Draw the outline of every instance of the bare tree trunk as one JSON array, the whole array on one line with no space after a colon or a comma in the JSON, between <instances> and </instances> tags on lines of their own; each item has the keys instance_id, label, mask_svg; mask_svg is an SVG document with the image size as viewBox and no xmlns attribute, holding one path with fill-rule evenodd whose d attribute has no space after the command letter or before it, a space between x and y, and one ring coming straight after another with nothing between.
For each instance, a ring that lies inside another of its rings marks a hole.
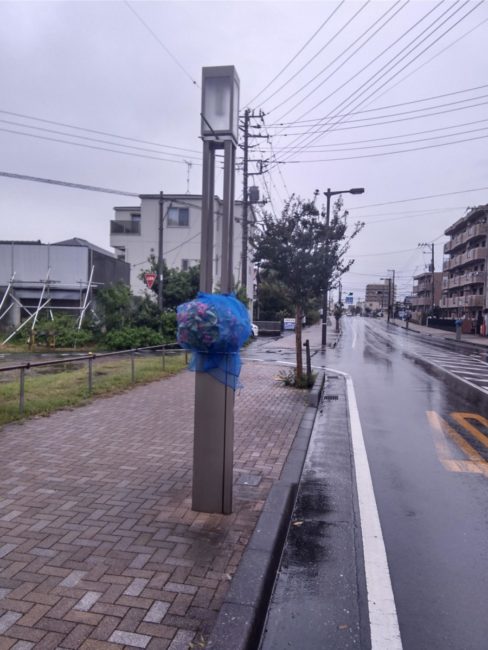
<instances>
[{"instance_id":1,"label":"bare tree trunk","mask_svg":"<svg viewBox=\"0 0 488 650\"><path fill-rule=\"evenodd\" d=\"M303 374L302 347L302 310L300 306L296 306L295 323L296 352L296 375L297 381L301 381Z\"/></svg>"}]
</instances>

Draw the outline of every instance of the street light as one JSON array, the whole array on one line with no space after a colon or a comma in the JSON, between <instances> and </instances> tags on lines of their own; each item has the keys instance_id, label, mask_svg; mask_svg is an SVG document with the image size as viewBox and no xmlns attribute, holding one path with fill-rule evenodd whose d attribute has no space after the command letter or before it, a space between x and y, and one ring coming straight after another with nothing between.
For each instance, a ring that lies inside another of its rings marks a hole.
<instances>
[{"instance_id":1,"label":"street light","mask_svg":"<svg viewBox=\"0 0 488 650\"><path fill-rule=\"evenodd\" d=\"M328 269L327 270L328 262L329 236L330 208L331 196L333 196L347 193L356 195L357 194L364 194L364 188L352 188L348 190L333 191L329 187L324 194L327 198L326 209L326 273L325 284L323 292L322 315L322 347L324 350L326 346L327 336L328 293L329 278Z\"/></svg>"},{"instance_id":2,"label":"street light","mask_svg":"<svg viewBox=\"0 0 488 650\"><path fill-rule=\"evenodd\" d=\"M200 291L211 294L213 287L213 220L215 173L215 150L224 149L224 167L220 287L223 294L231 292L233 285L233 222L236 148L238 136L239 79L233 66L202 68L202 81L201 135L203 142L202 207ZM234 401L234 389L197 368L195 384L194 445L193 464L192 509L201 512L230 514L232 511Z\"/></svg>"}]
</instances>

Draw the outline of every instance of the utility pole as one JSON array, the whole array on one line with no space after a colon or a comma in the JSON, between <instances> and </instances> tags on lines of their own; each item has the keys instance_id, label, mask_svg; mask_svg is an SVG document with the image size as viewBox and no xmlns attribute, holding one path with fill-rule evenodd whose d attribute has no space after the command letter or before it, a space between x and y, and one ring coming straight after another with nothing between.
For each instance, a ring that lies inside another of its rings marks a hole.
<instances>
[{"instance_id":1,"label":"utility pole","mask_svg":"<svg viewBox=\"0 0 488 650\"><path fill-rule=\"evenodd\" d=\"M247 289L248 239L248 183L249 141L249 123L251 114L251 110L247 108L244 113L244 130L243 159L243 200L242 223L242 284L247 295Z\"/></svg>"},{"instance_id":2,"label":"utility pole","mask_svg":"<svg viewBox=\"0 0 488 650\"><path fill-rule=\"evenodd\" d=\"M431 298L431 302L432 316L434 316L435 299L434 298L435 277L434 268L434 243L431 243Z\"/></svg>"},{"instance_id":3,"label":"utility pole","mask_svg":"<svg viewBox=\"0 0 488 650\"><path fill-rule=\"evenodd\" d=\"M392 308L392 312L391 316L395 317L394 316L395 308L395 270L393 269L387 269L389 270L387 271L392 273L392 294L391 298Z\"/></svg>"},{"instance_id":4,"label":"utility pole","mask_svg":"<svg viewBox=\"0 0 488 650\"><path fill-rule=\"evenodd\" d=\"M160 312L162 312L163 306L163 193L164 192L160 191L159 200L159 226L158 249L158 307Z\"/></svg>"},{"instance_id":5,"label":"utility pole","mask_svg":"<svg viewBox=\"0 0 488 650\"><path fill-rule=\"evenodd\" d=\"M433 316L433 312L435 305L435 298L434 294L435 278L434 255L434 243L428 243L424 242L418 244L418 247L425 248L431 248L431 262L429 266L429 270L431 274L431 312Z\"/></svg>"}]
</instances>

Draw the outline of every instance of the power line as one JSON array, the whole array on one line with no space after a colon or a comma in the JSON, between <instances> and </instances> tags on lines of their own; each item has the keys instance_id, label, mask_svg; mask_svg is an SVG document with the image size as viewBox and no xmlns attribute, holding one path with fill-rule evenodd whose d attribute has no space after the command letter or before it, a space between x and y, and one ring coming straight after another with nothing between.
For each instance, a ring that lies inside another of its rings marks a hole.
<instances>
[{"instance_id":1,"label":"power line","mask_svg":"<svg viewBox=\"0 0 488 650\"><path fill-rule=\"evenodd\" d=\"M43 140L67 144L74 146L119 154L136 157L180 164L185 164L183 160L179 161L177 160L169 159L130 152L127 151L115 150L109 148L68 141L56 138L52 138L45 136L2 128L0 128L0 131L12 134L30 137ZM199 164L198 162L193 164Z\"/></svg>"},{"instance_id":2,"label":"power line","mask_svg":"<svg viewBox=\"0 0 488 650\"><path fill-rule=\"evenodd\" d=\"M443 147L466 142L480 140L488 137L488 134L471 138L466 138L450 142L428 145L393 151L386 152L365 154L354 156L350 156L337 158L317 159L311 159L275 161L275 164L305 164L321 162L334 162L344 160L353 160L376 157L381 157L435 148Z\"/></svg>"},{"instance_id":3,"label":"power line","mask_svg":"<svg viewBox=\"0 0 488 650\"><path fill-rule=\"evenodd\" d=\"M470 129L463 131L441 135L414 139L404 142L395 142L380 144L361 146L356 147L356 146L349 147L345 146L339 149L330 148L323 150L316 150L311 153L326 153L364 150L406 145L451 137L455 137L468 134L482 131L486 131L488 127L481 127L474 129ZM431 146L442 146L464 141L464 140L451 142L443 143ZM329 147L341 146L337 144L326 145ZM404 151L411 151L416 149L408 149ZM380 138L377 140L382 140L386 138ZM397 138L401 136L391 136ZM396 153L394 152L384 152L387 153ZM355 144L353 143L345 143L348 144ZM481 138L486 136L480 136Z\"/></svg>"},{"instance_id":4,"label":"power line","mask_svg":"<svg viewBox=\"0 0 488 650\"><path fill-rule=\"evenodd\" d=\"M488 17L464 33L456 39L443 48L441 49L428 59L404 76L399 79L395 83L390 86L382 93L374 99L378 99L383 96L415 73L433 60L439 56L477 29L487 22L488 22Z\"/></svg>"},{"instance_id":5,"label":"power line","mask_svg":"<svg viewBox=\"0 0 488 650\"><path fill-rule=\"evenodd\" d=\"M354 15L346 20L346 21L333 35L317 53L312 57L291 77L275 91L265 99L261 102L264 104L277 94L300 74L303 70L309 66L311 62L329 46L350 24L367 6L371 0L367 0L364 4L360 6ZM268 113L272 112L285 103L299 92L316 78L315 76L313 79L308 82L301 88L295 92L289 97L275 107L269 110ZM344 0L337 8L344 4ZM321 74L320 71L317 76Z\"/></svg>"},{"instance_id":6,"label":"power line","mask_svg":"<svg viewBox=\"0 0 488 650\"><path fill-rule=\"evenodd\" d=\"M406 117L391 120L360 124L353 126L348 126L336 127L337 122L332 124L334 132L341 131L345 131L392 124L407 121L433 117L444 114L454 112L467 110L487 105L488 100L467 106L451 108L422 115L413 115ZM318 134L319 135L325 135L331 131L326 130L312 131L313 126L306 131L285 134L281 133L277 134L271 137L286 137ZM366 122L371 119L381 119L382 115L377 118L364 118L356 120L349 120L343 123L347 125L356 122ZM402 113L398 113L398 115L410 113L412 111L407 111ZM313 145L304 145L303 150L307 147ZM284 148L288 148L294 143L289 143L291 144ZM423 110L429 110L427 107ZM382 117L391 117L387 115ZM450 104L446 104L448 107Z\"/></svg>"},{"instance_id":7,"label":"power line","mask_svg":"<svg viewBox=\"0 0 488 650\"><path fill-rule=\"evenodd\" d=\"M402 134L397 134L393 136L385 136L377 138L373 138L346 142L339 142L328 144L312 145L306 150L313 149L314 153L330 151L330 147L339 146L345 146L373 142L378 142L384 140L389 140L409 137L457 128L464 126L470 126L476 124L484 123L488 122L488 119L483 119L464 123L420 131ZM447 137L460 134L448 134L438 137ZM280 151L281 147L280 148L272 149L272 151ZM319 149L319 147L328 147L328 149ZM392 143L391 145L384 145L387 146L392 146L397 143ZM423 140L434 139L432 138L426 138ZM399 143L397 144L408 144L406 143Z\"/></svg>"},{"instance_id":8,"label":"power line","mask_svg":"<svg viewBox=\"0 0 488 650\"><path fill-rule=\"evenodd\" d=\"M2 171L0 171L0 176L13 179L29 181L61 186L89 191L113 194L136 197L140 196L139 194L125 191L106 188L63 181L45 178L31 176Z\"/></svg>"},{"instance_id":9,"label":"power line","mask_svg":"<svg viewBox=\"0 0 488 650\"><path fill-rule=\"evenodd\" d=\"M134 15L159 44L164 50L195 86L199 87L198 83L194 80L192 76L161 40L159 37L143 19L136 11L128 1L129 0L124 0L125 4Z\"/></svg>"},{"instance_id":10,"label":"power line","mask_svg":"<svg viewBox=\"0 0 488 650\"><path fill-rule=\"evenodd\" d=\"M267 112L272 113L280 108L307 87L333 65L368 33L372 29L396 7L402 0L398 0L395 4L390 7L375 21L352 43L344 49L331 61L313 77L301 87ZM280 120L291 112L301 104L320 88L346 64L351 58L374 38L378 32L382 30L395 16L407 6L408 0L394 13L360 45L325 78L304 97L282 115Z\"/></svg>"},{"instance_id":11,"label":"power line","mask_svg":"<svg viewBox=\"0 0 488 650\"><path fill-rule=\"evenodd\" d=\"M451 8L451 6L432 22L419 34L413 39L357 89L338 105L341 106L348 102L347 106L349 106L372 87L382 80L384 76L390 72L400 64L405 58L411 54L421 45L468 4L470 0L466 0L463 4L439 23L439 19L445 16ZM463 15L460 19L450 26L444 32L417 54L398 71L385 81L380 87L375 89L365 98L361 100L359 105L354 106L352 110L361 105L385 85L396 75L410 65L455 27L471 13L481 5L483 0ZM317 135L310 140L310 137L306 138L307 142L294 148L295 152L314 141L316 141L321 135ZM425 19L432 12L430 11L419 21L415 25ZM427 31L428 33L419 42L419 37L424 35ZM403 55L399 60L395 61L402 53ZM330 127L324 132L328 132L332 129ZM381 73L382 73L378 79L374 79ZM458 0L453 6L454 6L460 1ZM441 3L435 6L436 9Z\"/></svg>"},{"instance_id":12,"label":"power line","mask_svg":"<svg viewBox=\"0 0 488 650\"><path fill-rule=\"evenodd\" d=\"M422 200L433 198L436 198L461 194L488 190L488 186L484 187L474 188L455 191L451 192L428 195L386 202L365 205L353 208L356 210L360 210L366 208L377 207L396 204Z\"/></svg>"},{"instance_id":13,"label":"power line","mask_svg":"<svg viewBox=\"0 0 488 650\"><path fill-rule=\"evenodd\" d=\"M197 150L164 144L139 139L109 132L82 127L64 122L60 122L25 114L0 109L0 113L17 117L38 121L40 122L82 131L130 141L170 149L193 153L201 153Z\"/></svg>"},{"instance_id":14,"label":"power line","mask_svg":"<svg viewBox=\"0 0 488 650\"><path fill-rule=\"evenodd\" d=\"M352 82L357 77L386 53L397 43L405 37L430 15L443 2L437 4L422 17L406 30L395 42L390 44L339 86L331 92L319 102L309 109L300 115L298 119L300 120L314 110L323 103L329 99L340 90ZM330 112L326 117L330 117L335 112L337 112L338 108L348 101L352 97L384 69L385 66L376 72L365 82ZM389 60L390 64L404 50L402 50ZM298 137L290 146L299 141ZM324 116L323 120L327 119Z\"/></svg>"},{"instance_id":15,"label":"power line","mask_svg":"<svg viewBox=\"0 0 488 650\"><path fill-rule=\"evenodd\" d=\"M381 111L433 100L483 89L488 87L488 83L479 86L428 97L375 108L359 110L360 111L351 111L344 114L335 114L333 118L346 117ZM376 119L407 114L415 112L425 111L461 103L464 103L487 97L488 95L485 94L475 97L468 98L454 102L449 102L428 107L409 110L381 116L374 116L370 118L361 118L365 120L372 119ZM314 126L324 122L325 117L299 121L285 122L278 122L267 127L269 128L277 128L301 125L300 124ZM359 120L348 120L348 123Z\"/></svg>"},{"instance_id":16,"label":"power line","mask_svg":"<svg viewBox=\"0 0 488 650\"><path fill-rule=\"evenodd\" d=\"M133 145L121 144L88 136L78 135L34 125L30 125L9 120L0 119L0 123L2 123L36 130L66 136L72 138L77 138L103 144L109 144L109 145L153 153L164 153L164 155L170 155L179 158L178 162L181 161L181 153L163 152ZM190 156L186 157L195 160L200 160L200 157Z\"/></svg>"},{"instance_id":17,"label":"power line","mask_svg":"<svg viewBox=\"0 0 488 650\"><path fill-rule=\"evenodd\" d=\"M335 8L312 35L298 51L288 62L263 89L256 94L246 105L248 107L252 103L279 78L284 71L291 65L304 50L335 14L340 8L344 4L345 0L341 0L343 1ZM276 91L277 93L281 88Z\"/></svg>"}]
</instances>

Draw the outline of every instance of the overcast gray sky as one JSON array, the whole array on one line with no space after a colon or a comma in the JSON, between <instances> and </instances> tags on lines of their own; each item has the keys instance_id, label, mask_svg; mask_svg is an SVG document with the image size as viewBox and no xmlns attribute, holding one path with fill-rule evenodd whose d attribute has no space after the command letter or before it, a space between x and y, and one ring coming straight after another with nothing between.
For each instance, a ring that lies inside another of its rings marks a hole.
<instances>
[{"instance_id":1,"label":"overcast gray sky","mask_svg":"<svg viewBox=\"0 0 488 650\"><path fill-rule=\"evenodd\" d=\"M270 160L269 173L255 179L264 197L271 196L269 207L278 213L290 192L311 198L315 190L365 188L364 196L343 196L352 221L363 218L367 225L351 247L355 267L344 279L344 290L361 295L367 282L375 282L395 268L400 292L410 291L413 275L424 270L431 254L417 244L435 242L436 268L441 270L443 230L464 214L466 207L488 202L487 151L488 126L487 3L474 0L423 2L413 0L354 2L338 2L0 2L0 171L137 192L186 192L189 165L191 193L201 192L200 87L201 67L212 65L235 65L241 80L241 106L263 111L271 141L260 140L251 157ZM138 200L0 177L0 239L56 241L77 236L109 249L109 225L114 205L138 205ZM404 201L432 195L444 196Z\"/></svg>"}]
</instances>

